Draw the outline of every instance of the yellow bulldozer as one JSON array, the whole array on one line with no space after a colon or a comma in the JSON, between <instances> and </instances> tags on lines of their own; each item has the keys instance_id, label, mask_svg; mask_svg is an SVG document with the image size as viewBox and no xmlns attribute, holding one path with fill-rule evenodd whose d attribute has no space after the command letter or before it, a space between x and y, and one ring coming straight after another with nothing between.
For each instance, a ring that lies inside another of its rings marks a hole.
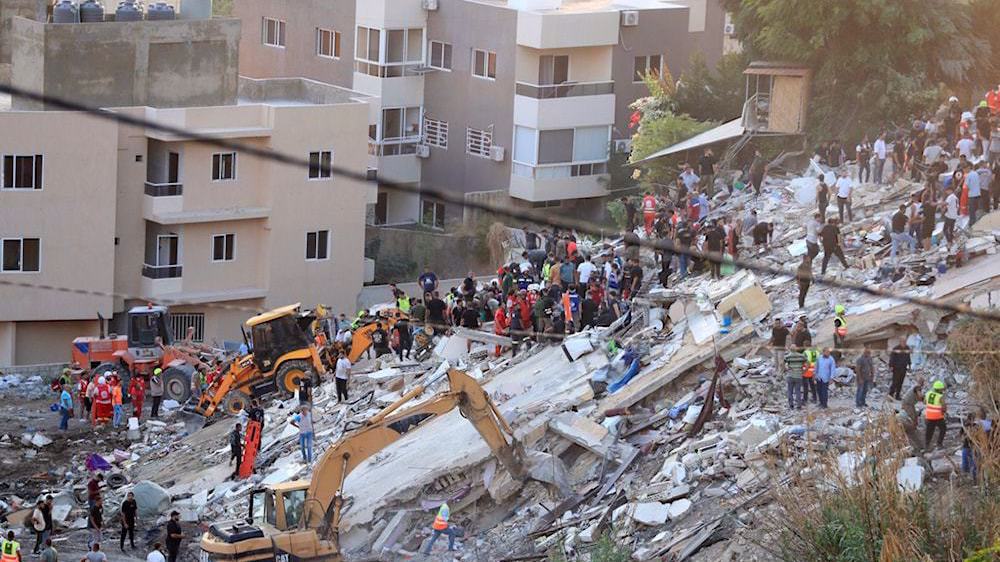
<instances>
[{"instance_id":1,"label":"yellow bulldozer","mask_svg":"<svg viewBox=\"0 0 1000 562\"><path fill-rule=\"evenodd\" d=\"M250 492L248 515L245 521L215 523L201 538L201 562L251 562L280 560L342 562L338 531L345 501L343 489L347 476L365 460L425 423L458 407L464 418L472 423L504 468L516 481L523 481L530 476L557 485L565 491L565 484L561 477L540 471L531 470L523 448L487 393L473 378L463 372L451 369L419 385L339 440L324 453L315 466L311 480L298 480L264 487ZM449 379L449 390L405 410L399 409L424 392L425 388L443 376ZM551 458L540 464L554 464Z\"/></svg>"}]
</instances>

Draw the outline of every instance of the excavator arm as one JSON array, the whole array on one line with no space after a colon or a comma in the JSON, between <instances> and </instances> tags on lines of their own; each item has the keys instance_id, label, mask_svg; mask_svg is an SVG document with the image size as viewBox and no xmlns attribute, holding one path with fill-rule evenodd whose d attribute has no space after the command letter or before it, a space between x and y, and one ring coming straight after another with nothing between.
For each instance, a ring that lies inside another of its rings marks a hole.
<instances>
[{"instance_id":1,"label":"excavator arm","mask_svg":"<svg viewBox=\"0 0 1000 562\"><path fill-rule=\"evenodd\" d=\"M474 426L501 463L516 480L524 480L528 475L523 450L513 437L513 430L504 419L487 393L472 377L460 371L452 369L447 372L450 389L428 401L404 410L398 409L424 392L426 385L417 386L371 419L363 426L327 450L316 465L308 492L305 517L301 518L304 527L317 529L321 536L331 541L339 551L338 532L343 504L342 489L347 476L365 460L399 439L411 429L458 407L462 413Z\"/></svg>"}]
</instances>

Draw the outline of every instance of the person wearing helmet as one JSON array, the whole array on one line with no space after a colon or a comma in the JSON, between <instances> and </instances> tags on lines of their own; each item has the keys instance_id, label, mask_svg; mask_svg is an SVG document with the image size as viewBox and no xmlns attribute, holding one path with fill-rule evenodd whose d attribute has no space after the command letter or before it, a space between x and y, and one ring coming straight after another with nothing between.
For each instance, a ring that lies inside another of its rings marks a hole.
<instances>
[{"instance_id":1,"label":"person wearing helmet","mask_svg":"<svg viewBox=\"0 0 1000 562\"><path fill-rule=\"evenodd\" d=\"M845 315L846 310L844 306L838 303L835 307L835 316L833 321L834 325L834 348L838 348L845 347L845 345L847 334L847 323Z\"/></svg>"},{"instance_id":2,"label":"person wearing helmet","mask_svg":"<svg viewBox=\"0 0 1000 562\"><path fill-rule=\"evenodd\" d=\"M149 392L152 400L150 418L159 418L159 407L161 403L164 392L164 385L162 377L162 368L155 368L151 377L150 376Z\"/></svg>"},{"instance_id":3,"label":"person wearing helmet","mask_svg":"<svg viewBox=\"0 0 1000 562\"><path fill-rule=\"evenodd\" d=\"M946 386L942 380L938 379L932 385L932 389L928 391L925 397L925 408L924 412L925 422L925 444L928 449L932 448L931 444L936 430L940 429L937 441L937 447L942 447L946 428L946 417L947 407L944 398L944 393Z\"/></svg>"}]
</instances>

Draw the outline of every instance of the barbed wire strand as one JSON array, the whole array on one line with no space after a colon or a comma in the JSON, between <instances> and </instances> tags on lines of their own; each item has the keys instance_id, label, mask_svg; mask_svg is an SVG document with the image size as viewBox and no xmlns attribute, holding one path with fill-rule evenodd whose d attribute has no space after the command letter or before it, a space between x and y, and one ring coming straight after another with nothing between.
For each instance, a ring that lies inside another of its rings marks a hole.
<instances>
[{"instance_id":1,"label":"barbed wire strand","mask_svg":"<svg viewBox=\"0 0 1000 562\"><path fill-rule=\"evenodd\" d=\"M120 124L149 129L177 136L181 139L205 144L288 165L309 169L311 164L307 159L198 132L45 94L34 92L10 85L0 84L0 92L40 103L47 107L84 113ZM547 214L543 214L509 205L498 205L467 199L462 195L424 186L415 186L389 180L378 180L379 187L386 190L410 194L416 194L465 209L471 209L500 216L530 224L543 225L603 238L607 229L593 222ZM972 308L968 305L945 302L917 296L899 293L860 283L856 283L822 275L811 278L813 284L906 302L920 307L992 321L1000 321L1000 312ZM729 259L717 252L700 251L675 245L671 240L654 240L638 239L637 246L700 258L716 263L729 263L738 268L756 272L797 278L796 272L754 261L737 258ZM138 297L16 281L0 280L0 285L47 290L106 297L111 296L142 299ZM328 171L331 175L367 183L367 173L332 165L322 167L324 172ZM163 300L164 304L184 305L184 302ZM220 303L219 308L235 309Z\"/></svg>"}]
</instances>

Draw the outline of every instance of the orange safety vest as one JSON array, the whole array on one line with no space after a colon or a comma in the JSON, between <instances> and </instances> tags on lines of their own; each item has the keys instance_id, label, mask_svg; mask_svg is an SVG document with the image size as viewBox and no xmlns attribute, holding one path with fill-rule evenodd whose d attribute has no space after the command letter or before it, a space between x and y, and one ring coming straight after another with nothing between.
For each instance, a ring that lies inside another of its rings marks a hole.
<instances>
[{"instance_id":1,"label":"orange safety vest","mask_svg":"<svg viewBox=\"0 0 1000 562\"><path fill-rule=\"evenodd\" d=\"M12 540L0 539L0 562L18 562L19 559L17 554L20 549L20 544L17 542Z\"/></svg>"},{"instance_id":2,"label":"orange safety vest","mask_svg":"<svg viewBox=\"0 0 1000 562\"><path fill-rule=\"evenodd\" d=\"M814 377L815 366L818 355L813 349L808 349L803 352L805 356L807 361L807 367L804 371L802 377L805 378L810 379Z\"/></svg>"},{"instance_id":3,"label":"orange safety vest","mask_svg":"<svg viewBox=\"0 0 1000 562\"><path fill-rule=\"evenodd\" d=\"M120 385L112 387L112 404L115 405L119 405L119 406L123 404L123 400L122 391Z\"/></svg>"},{"instance_id":4,"label":"orange safety vest","mask_svg":"<svg viewBox=\"0 0 1000 562\"><path fill-rule=\"evenodd\" d=\"M431 527L435 530L444 530L448 528L448 522L441 514L437 514Z\"/></svg>"},{"instance_id":5,"label":"orange safety vest","mask_svg":"<svg viewBox=\"0 0 1000 562\"><path fill-rule=\"evenodd\" d=\"M943 397L942 394L932 390L926 394L925 401L925 419L929 421L944 420L944 410L941 402Z\"/></svg>"}]
</instances>

